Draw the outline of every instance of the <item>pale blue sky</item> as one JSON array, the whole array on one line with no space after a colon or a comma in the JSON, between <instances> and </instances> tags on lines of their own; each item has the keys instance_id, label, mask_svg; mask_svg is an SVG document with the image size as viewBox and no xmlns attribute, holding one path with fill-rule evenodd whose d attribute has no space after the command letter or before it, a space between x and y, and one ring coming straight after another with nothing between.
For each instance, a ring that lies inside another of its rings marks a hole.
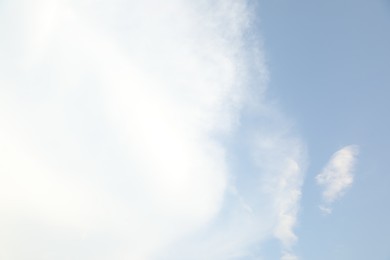
<instances>
[{"instance_id":1,"label":"pale blue sky","mask_svg":"<svg viewBox=\"0 0 390 260\"><path fill-rule=\"evenodd\" d=\"M388 1L381 0L367 1L360 0L356 1L263 1L259 4L260 24L267 56L267 64L271 74L270 90L279 100L280 104L288 114L294 117L310 151L310 162L303 191L302 208L297 232L299 237L298 250L303 259L390 259L390 224L388 220L390 216L390 177L388 167L390 144L388 136L390 129L389 113L390 109L390 6ZM320 198L317 189L314 177L321 169L335 149L350 143L359 145L361 149L352 189L335 206L333 214L329 216L322 216L316 207Z\"/></svg>"}]
</instances>

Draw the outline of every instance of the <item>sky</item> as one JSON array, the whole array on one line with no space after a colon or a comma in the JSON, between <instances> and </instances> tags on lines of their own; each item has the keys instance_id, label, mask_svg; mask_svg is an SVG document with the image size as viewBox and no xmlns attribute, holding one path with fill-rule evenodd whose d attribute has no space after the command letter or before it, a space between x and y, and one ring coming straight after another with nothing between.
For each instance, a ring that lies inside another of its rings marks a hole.
<instances>
[{"instance_id":1,"label":"sky","mask_svg":"<svg viewBox=\"0 0 390 260\"><path fill-rule=\"evenodd\" d=\"M328 1L176 0L98 0L5 0L0 2L0 258L5 260L84 259L138 260L199 259L225 260L229 259L292 260L367 259L390 260L390 218L388 160L390 95L390 2L383 0Z\"/></svg>"}]
</instances>

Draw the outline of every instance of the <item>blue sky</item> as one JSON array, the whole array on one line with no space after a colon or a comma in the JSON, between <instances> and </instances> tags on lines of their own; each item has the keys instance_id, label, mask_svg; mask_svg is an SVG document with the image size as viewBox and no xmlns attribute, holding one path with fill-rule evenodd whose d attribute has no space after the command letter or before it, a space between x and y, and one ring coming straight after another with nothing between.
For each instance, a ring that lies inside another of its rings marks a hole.
<instances>
[{"instance_id":1,"label":"blue sky","mask_svg":"<svg viewBox=\"0 0 390 260\"><path fill-rule=\"evenodd\" d=\"M390 3L386 1L312 1L154 0L139 1L7 0L0 3L0 258L8 260L41 259L195 259L260 259L264 260L343 259L390 259L389 188L390 180L387 169L389 123L387 117L390 80Z\"/></svg>"},{"instance_id":2,"label":"blue sky","mask_svg":"<svg viewBox=\"0 0 390 260\"><path fill-rule=\"evenodd\" d=\"M390 195L387 187L390 181L386 168L389 143L387 136L389 129L389 122L387 118L390 77L388 71L390 59L390 51L388 47L390 43L390 10L388 1L315 1L260 1L260 22L268 63L268 67L271 72L270 90L279 100L284 109L293 115L308 145L310 153L310 162L303 191L301 219L298 229L300 236L299 249L304 259L388 259L390 254L387 248L389 227L386 220L389 214L388 199ZM325 218L317 214L314 206L318 201L314 178L333 150L346 144L359 144L360 154L355 174L355 182L352 188L341 201L337 203L334 214Z\"/></svg>"}]
</instances>

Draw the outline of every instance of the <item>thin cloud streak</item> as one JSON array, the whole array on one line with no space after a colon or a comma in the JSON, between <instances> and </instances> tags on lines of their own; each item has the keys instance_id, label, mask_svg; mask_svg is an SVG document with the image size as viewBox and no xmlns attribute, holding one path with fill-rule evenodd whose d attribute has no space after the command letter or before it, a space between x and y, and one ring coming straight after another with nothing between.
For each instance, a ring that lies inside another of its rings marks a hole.
<instances>
[{"instance_id":1,"label":"thin cloud streak","mask_svg":"<svg viewBox=\"0 0 390 260\"><path fill-rule=\"evenodd\" d=\"M281 130L276 130L270 127L272 133L265 134L263 129L258 136L257 149L257 160L259 169L262 173L262 189L269 198L268 201L272 203L271 206L274 216L274 220L272 233L281 243L283 248L282 259L288 256L293 257L293 245L297 242L298 238L294 232L294 228L297 222L298 214L300 206L301 190L303 183L306 164L306 150L304 145L301 140L294 136L289 128L284 121L280 122L275 121Z\"/></svg>"},{"instance_id":2,"label":"thin cloud streak","mask_svg":"<svg viewBox=\"0 0 390 260\"><path fill-rule=\"evenodd\" d=\"M358 146L354 145L351 145L344 147L332 155L330 160L321 173L316 176L317 184L323 188L322 196L323 200L323 205L320 205L320 210L326 214L330 214L332 211L331 205L335 201L343 196L347 190L353 183L354 178L353 173L354 168L356 160L359 150Z\"/></svg>"}]
</instances>

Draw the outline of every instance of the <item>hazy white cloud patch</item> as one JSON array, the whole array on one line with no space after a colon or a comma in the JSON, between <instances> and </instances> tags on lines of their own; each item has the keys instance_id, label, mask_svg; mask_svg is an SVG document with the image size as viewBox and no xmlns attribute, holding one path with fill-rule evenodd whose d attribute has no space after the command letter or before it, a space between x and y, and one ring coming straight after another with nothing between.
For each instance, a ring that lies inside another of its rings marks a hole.
<instances>
[{"instance_id":1,"label":"hazy white cloud patch","mask_svg":"<svg viewBox=\"0 0 390 260\"><path fill-rule=\"evenodd\" d=\"M296 256L292 254L288 253L284 253L281 259L282 260L297 260L300 259Z\"/></svg>"},{"instance_id":2,"label":"hazy white cloud patch","mask_svg":"<svg viewBox=\"0 0 390 260\"><path fill-rule=\"evenodd\" d=\"M31 259L238 259L257 259L262 256L263 241L277 238L282 244L281 259L295 259L292 252L297 239L294 229L297 222L305 162L304 145L285 116L266 97L267 72L259 39L255 34L250 7L246 1L223 0L219 1L159 0L133 1L11 0L0 3L0 258L16 260Z\"/></svg>"},{"instance_id":3,"label":"hazy white cloud patch","mask_svg":"<svg viewBox=\"0 0 390 260\"><path fill-rule=\"evenodd\" d=\"M358 153L358 146L354 145L351 145L344 147L332 155L330 160L321 173L316 176L317 184L323 188L322 199L323 197L323 203L320 207L320 210L326 214L330 214L332 211L332 207L333 202L341 197L353 183L354 177L353 172L356 160Z\"/></svg>"}]
</instances>

